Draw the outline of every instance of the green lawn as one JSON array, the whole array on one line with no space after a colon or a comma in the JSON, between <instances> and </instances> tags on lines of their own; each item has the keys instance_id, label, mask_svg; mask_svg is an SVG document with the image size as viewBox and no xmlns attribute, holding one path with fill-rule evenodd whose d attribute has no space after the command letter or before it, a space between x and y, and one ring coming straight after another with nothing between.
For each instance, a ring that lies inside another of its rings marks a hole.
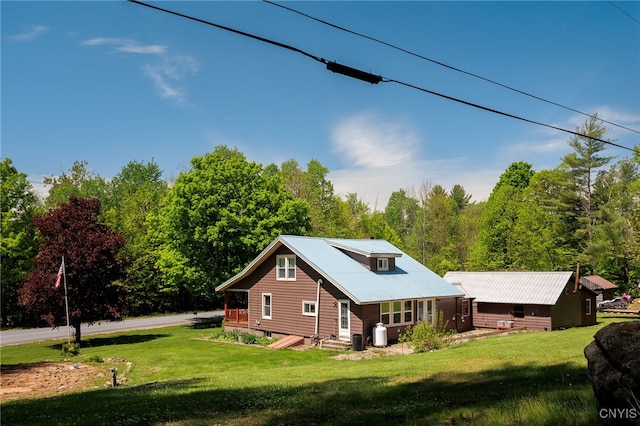
<instances>
[{"instance_id":1,"label":"green lawn","mask_svg":"<svg viewBox=\"0 0 640 426\"><path fill-rule=\"evenodd\" d=\"M185 326L136 331L88 338L75 362L93 362L107 373L110 366L95 359L124 359L132 364L127 372L124 363L118 365L120 377L124 374L126 381L116 389L100 387L93 390L44 398L6 401L1 405L1 423L9 425L113 425L145 424L194 425L224 424L241 425L319 424L351 425L400 424L469 424L592 425L598 422L596 405L586 374L586 362L582 351L599 327L614 320L605 319L598 326L550 332L533 332L491 337L453 346L436 352L358 360L335 360L333 352L317 350L271 350L259 347L215 342L209 339L212 329L196 329ZM61 360L59 341L1 348L1 364L33 363L45 360Z\"/></svg>"}]
</instances>

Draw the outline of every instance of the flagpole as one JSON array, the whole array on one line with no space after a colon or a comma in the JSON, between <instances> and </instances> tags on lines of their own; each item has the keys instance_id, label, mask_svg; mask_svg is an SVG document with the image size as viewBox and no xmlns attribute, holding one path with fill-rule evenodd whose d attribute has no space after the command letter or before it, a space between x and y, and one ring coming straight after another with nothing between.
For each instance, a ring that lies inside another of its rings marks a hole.
<instances>
[{"instance_id":1,"label":"flagpole","mask_svg":"<svg viewBox=\"0 0 640 426\"><path fill-rule=\"evenodd\" d=\"M64 285L65 297L65 306L66 312L67 326L68 344L70 344L70 324L69 315L68 294L67 288L66 273L66 267L64 259L64 256L62 256L63 281Z\"/></svg>"}]
</instances>

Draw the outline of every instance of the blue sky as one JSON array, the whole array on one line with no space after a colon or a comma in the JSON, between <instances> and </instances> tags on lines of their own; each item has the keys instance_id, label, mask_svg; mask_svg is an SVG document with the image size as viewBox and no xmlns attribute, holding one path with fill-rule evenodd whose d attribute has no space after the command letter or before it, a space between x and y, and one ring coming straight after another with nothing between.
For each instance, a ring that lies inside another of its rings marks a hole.
<instances>
[{"instance_id":1,"label":"blue sky","mask_svg":"<svg viewBox=\"0 0 640 426\"><path fill-rule=\"evenodd\" d=\"M337 194L355 192L372 207L383 208L393 190L418 188L424 181L450 188L459 183L477 200L485 200L502 172L514 161L529 161L536 170L555 167L569 150L568 134L486 112L392 83L370 84L327 71L324 65L300 54L125 1L81 2L1 2L1 55L2 158L7 157L39 188L44 176L58 175L77 161L87 161L90 169L108 180L130 161L156 161L168 179L190 168L190 159L223 144L240 149L249 159L265 165L295 158L303 167L314 158L327 167ZM289 2L283 4L319 18L546 99L636 130L640 129L640 2L362 2ZM362 38L335 29L263 2L153 2L159 6L288 44L322 58L526 118L573 130L587 118L580 114L527 97ZM639 134L610 125L607 137L628 148L640 143ZM607 155L627 156L630 152L610 147Z\"/></svg>"}]
</instances>

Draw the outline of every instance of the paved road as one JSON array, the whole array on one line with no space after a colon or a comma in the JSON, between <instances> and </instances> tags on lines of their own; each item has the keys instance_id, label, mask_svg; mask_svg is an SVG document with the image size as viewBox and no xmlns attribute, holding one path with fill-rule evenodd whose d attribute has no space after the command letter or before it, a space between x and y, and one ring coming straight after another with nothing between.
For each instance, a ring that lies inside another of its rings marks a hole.
<instances>
[{"instance_id":1,"label":"paved road","mask_svg":"<svg viewBox=\"0 0 640 426\"><path fill-rule=\"evenodd\" d=\"M119 331L152 328L191 323L195 318L201 319L224 315L224 311L203 312L199 312L194 318L194 313L175 315L127 319L119 322L107 322L97 323L91 326L82 325L81 330L82 336ZM5 346L23 343L52 340L66 338L68 334L66 326L57 329L45 328L10 330L0 332L0 346ZM73 340L73 328L70 333Z\"/></svg>"}]
</instances>

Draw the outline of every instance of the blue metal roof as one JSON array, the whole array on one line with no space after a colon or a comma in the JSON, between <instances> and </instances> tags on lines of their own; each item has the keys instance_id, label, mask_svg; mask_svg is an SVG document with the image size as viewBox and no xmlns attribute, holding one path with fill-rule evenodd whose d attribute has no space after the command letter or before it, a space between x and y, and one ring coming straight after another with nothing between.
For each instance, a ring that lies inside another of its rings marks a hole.
<instances>
[{"instance_id":1,"label":"blue metal roof","mask_svg":"<svg viewBox=\"0 0 640 426\"><path fill-rule=\"evenodd\" d=\"M292 236L281 236L273 242L252 262L240 273L218 287L216 291L222 291L256 268L261 262L283 244L322 275L334 285L358 304L363 304L395 300L441 297L461 297L465 294L460 290L385 240L356 240ZM396 271L373 272L339 250L348 250L362 255L395 257Z\"/></svg>"}]
</instances>

